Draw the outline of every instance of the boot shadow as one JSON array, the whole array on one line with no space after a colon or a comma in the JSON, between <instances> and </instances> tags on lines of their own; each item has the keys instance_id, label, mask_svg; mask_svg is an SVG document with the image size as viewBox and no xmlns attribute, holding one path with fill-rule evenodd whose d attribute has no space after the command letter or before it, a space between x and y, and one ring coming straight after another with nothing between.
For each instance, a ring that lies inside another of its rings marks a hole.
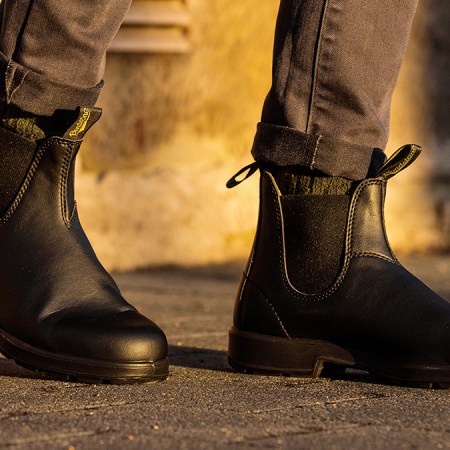
<instances>
[{"instance_id":1,"label":"boot shadow","mask_svg":"<svg viewBox=\"0 0 450 450\"><path fill-rule=\"evenodd\" d=\"M233 372L227 361L227 355L226 351L195 347L169 345L169 349L168 356L170 365L194 369L201 369L224 372Z\"/></svg>"},{"instance_id":2,"label":"boot shadow","mask_svg":"<svg viewBox=\"0 0 450 450\"><path fill-rule=\"evenodd\" d=\"M281 377L287 379L297 377L278 373L266 373L242 374L230 367L227 360L227 353L224 351L195 347L179 346L169 345L169 365L174 366L195 369L200 369L231 373L245 377L263 376L277 378ZM427 389L434 388L441 389L431 383L408 383L394 380L362 370L326 364L319 379L352 383L389 386L401 388L423 388Z\"/></svg>"},{"instance_id":3,"label":"boot shadow","mask_svg":"<svg viewBox=\"0 0 450 450\"><path fill-rule=\"evenodd\" d=\"M12 359L6 358L2 358L0 355L0 377L4 377L13 378L35 380L58 381L62 381L53 377L40 372L35 372L29 369L27 369L19 365Z\"/></svg>"}]
</instances>

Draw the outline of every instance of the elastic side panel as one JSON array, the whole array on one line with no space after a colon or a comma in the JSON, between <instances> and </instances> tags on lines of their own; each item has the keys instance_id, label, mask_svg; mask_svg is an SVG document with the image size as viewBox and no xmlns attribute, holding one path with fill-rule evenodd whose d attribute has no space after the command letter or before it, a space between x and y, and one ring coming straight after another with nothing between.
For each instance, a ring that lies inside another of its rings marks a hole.
<instances>
[{"instance_id":1,"label":"elastic side panel","mask_svg":"<svg viewBox=\"0 0 450 450\"><path fill-rule=\"evenodd\" d=\"M285 241L285 254L288 278L296 289L303 293L314 294L322 292L332 284L340 271L344 252L346 227L350 199L348 195L319 196L315 195L288 195L280 197L283 210Z\"/></svg>"},{"instance_id":2,"label":"elastic side panel","mask_svg":"<svg viewBox=\"0 0 450 450\"><path fill-rule=\"evenodd\" d=\"M14 199L21 186L22 183L26 176L29 167L33 159L36 147L35 143L24 138L13 132L0 127L0 217L4 214L8 207Z\"/></svg>"}]
</instances>

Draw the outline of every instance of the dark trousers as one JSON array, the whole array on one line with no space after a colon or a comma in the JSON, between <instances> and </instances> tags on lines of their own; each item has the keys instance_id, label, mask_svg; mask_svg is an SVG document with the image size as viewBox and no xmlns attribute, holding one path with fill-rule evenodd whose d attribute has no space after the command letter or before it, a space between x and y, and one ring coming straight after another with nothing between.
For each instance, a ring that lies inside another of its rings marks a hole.
<instances>
[{"instance_id":1,"label":"dark trousers","mask_svg":"<svg viewBox=\"0 0 450 450\"><path fill-rule=\"evenodd\" d=\"M255 159L282 165L301 165L333 175L356 179L364 178L373 164L379 164L389 131L389 112L392 94L407 44L412 21L418 0L281 0L274 45L273 83L265 102L252 153ZM32 113L49 115L57 108L73 109L79 105L90 106L94 104L101 88L106 50L122 22L131 0L5 0L0 45L0 65L5 75L3 93L4 100Z\"/></svg>"},{"instance_id":2,"label":"dark trousers","mask_svg":"<svg viewBox=\"0 0 450 450\"><path fill-rule=\"evenodd\" d=\"M74 109L79 106L93 106L98 98L102 84L106 51L119 28L130 6L131 0L3 0L3 18L0 39L0 66L5 74L3 90L4 100L34 114L51 115L55 109Z\"/></svg>"},{"instance_id":3,"label":"dark trousers","mask_svg":"<svg viewBox=\"0 0 450 450\"><path fill-rule=\"evenodd\" d=\"M391 98L405 53L418 0L281 0L275 40L273 71L273 83L263 109L262 122L259 126L252 152L255 158L281 165L298 165L323 171L328 174L357 180L365 178L372 164L379 165L383 158L378 149L384 149L388 139Z\"/></svg>"}]
</instances>

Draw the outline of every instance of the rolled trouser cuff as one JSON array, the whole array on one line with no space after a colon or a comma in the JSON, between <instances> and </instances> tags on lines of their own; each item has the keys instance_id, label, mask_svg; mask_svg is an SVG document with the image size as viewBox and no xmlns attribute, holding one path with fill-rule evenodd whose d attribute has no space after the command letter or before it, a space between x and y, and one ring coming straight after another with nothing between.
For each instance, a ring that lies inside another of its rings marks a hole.
<instances>
[{"instance_id":1,"label":"rolled trouser cuff","mask_svg":"<svg viewBox=\"0 0 450 450\"><path fill-rule=\"evenodd\" d=\"M384 163L386 158L381 149L358 145L320 135L308 134L288 127L264 123L258 123L257 131L251 153L256 161L274 164L280 166L299 166L320 171L328 175L342 177L352 180L362 180L377 173Z\"/></svg>"},{"instance_id":2,"label":"rolled trouser cuff","mask_svg":"<svg viewBox=\"0 0 450 450\"><path fill-rule=\"evenodd\" d=\"M38 115L45 115L49 116L53 114L55 110L62 109L73 110L80 106L92 107L95 106L103 86L103 82L91 88L84 88L62 84L42 74L29 69L11 60L8 60L0 51L0 70L4 77L2 97L6 104L12 104L28 112Z\"/></svg>"}]
</instances>

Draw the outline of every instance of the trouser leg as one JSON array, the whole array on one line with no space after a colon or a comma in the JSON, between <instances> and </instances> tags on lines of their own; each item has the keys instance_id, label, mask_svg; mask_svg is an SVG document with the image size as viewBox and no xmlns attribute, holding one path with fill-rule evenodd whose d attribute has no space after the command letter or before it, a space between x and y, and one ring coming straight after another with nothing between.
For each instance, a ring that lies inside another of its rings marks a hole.
<instances>
[{"instance_id":1,"label":"trouser leg","mask_svg":"<svg viewBox=\"0 0 450 450\"><path fill-rule=\"evenodd\" d=\"M0 66L4 75L4 83L2 95L4 100L34 114L49 115L56 109L73 109L80 105L93 106L97 100L102 83L106 50L117 32L132 0L26 0L20 1L4 0L4 11L0 42Z\"/></svg>"},{"instance_id":2,"label":"trouser leg","mask_svg":"<svg viewBox=\"0 0 450 450\"><path fill-rule=\"evenodd\" d=\"M344 0L281 0L275 39L273 71L273 83L265 102L252 153L257 160L269 161L279 165L298 165L320 170L330 175L342 176L355 180L365 178L371 165L382 162L381 150L386 146L389 129L389 113L392 94L406 49L417 0L378 0L374 1Z\"/></svg>"}]
</instances>

